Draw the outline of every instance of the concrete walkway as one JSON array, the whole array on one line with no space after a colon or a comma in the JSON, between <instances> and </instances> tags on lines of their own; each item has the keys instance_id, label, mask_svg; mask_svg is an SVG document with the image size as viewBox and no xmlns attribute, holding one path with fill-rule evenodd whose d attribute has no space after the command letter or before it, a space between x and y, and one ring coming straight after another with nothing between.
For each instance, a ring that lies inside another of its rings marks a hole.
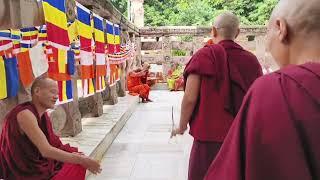
<instances>
[{"instance_id":1,"label":"concrete walkway","mask_svg":"<svg viewBox=\"0 0 320 180\"><path fill-rule=\"evenodd\" d=\"M171 108L174 107L174 116L176 124L178 124L180 114L180 106L183 92L152 91L151 96L154 102L146 104L139 104L126 124L114 141L104 156L101 163L102 163L103 172L97 176L91 175L87 178L90 180L186 180L189 154L192 142L192 138L188 134L169 140L172 125L171 116Z\"/></svg>"}]
</instances>

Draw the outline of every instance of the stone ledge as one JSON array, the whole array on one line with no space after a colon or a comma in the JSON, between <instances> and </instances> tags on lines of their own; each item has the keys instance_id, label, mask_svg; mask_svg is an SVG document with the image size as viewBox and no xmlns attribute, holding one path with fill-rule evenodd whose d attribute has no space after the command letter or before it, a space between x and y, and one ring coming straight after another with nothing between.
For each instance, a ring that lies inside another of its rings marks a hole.
<instances>
[{"instance_id":1,"label":"stone ledge","mask_svg":"<svg viewBox=\"0 0 320 180\"><path fill-rule=\"evenodd\" d=\"M71 137L61 138L63 143L68 143L72 146L78 147L80 151L89 156L95 159L100 161L105 153L125 124L133 112L136 107L138 103L138 96L132 96L128 95L124 97L119 97L119 102L115 105L103 105L103 115L99 117L93 118L82 118L83 131L75 137ZM91 173L86 173L88 177Z\"/></svg>"}]
</instances>

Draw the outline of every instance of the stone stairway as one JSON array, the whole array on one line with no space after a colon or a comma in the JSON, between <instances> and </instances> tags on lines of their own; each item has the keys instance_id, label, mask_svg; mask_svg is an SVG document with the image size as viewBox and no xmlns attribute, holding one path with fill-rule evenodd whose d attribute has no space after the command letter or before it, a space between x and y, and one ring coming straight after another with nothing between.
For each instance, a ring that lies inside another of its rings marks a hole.
<instances>
[{"instance_id":1,"label":"stone stairway","mask_svg":"<svg viewBox=\"0 0 320 180\"><path fill-rule=\"evenodd\" d=\"M78 147L80 151L99 161L101 161L104 154L112 143L127 121L131 115L134 111L138 103L138 97L134 96L127 95L127 96L118 98L119 102L115 105L104 105L103 110L103 115L99 117L85 118L82 119L82 127L83 129L81 133L74 137L61 138L63 143L69 143L73 146ZM87 176L91 175L87 172Z\"/></svg>"}]
</instances>

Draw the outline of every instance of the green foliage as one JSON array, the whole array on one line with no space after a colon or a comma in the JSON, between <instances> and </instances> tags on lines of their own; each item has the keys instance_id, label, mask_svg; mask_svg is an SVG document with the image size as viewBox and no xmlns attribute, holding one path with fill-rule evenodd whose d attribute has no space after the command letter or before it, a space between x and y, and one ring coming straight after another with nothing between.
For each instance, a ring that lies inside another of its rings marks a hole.
<instances>
[{"instance_id":1,"label":"green foliage","mask_svg":"<svg viewBox=\"0 0 320 180\"><path fill-rule=\"evenodd\" d=\"M187 35L189 36L179 36L179 39L184 42L192 42L193 40L193 36L191 35Z\"/></svg>"},{"instance_id":2,"label":"green foliage","mask_svg":"<svg viewBox=\"0 0 320 180\"><path fill-rule=\"evenodd\" d=\"M205 26L211 25L215 17L224 11L230 11L234 13L239 16L242 24L245 25L264 25L269 18L272 11L278 0L144 0L145 20L145 26L188 26L192 25ZM127 0L110 0L124 15L127 15Z\"/></svg>"},{"instance_id":3,"label":"green foliage","mask_svg":"<svg viewBox=\"0 0 320 180\"><path fill-rule=\"evenodd\" d=\"M175 49L173 50L172 51L172 56L186 56L187 52L185 50L181 50Z\"/></svg>"},{"instance_id":4,"label":"green foliage","mask_svg":"<svg viewBox=\"0 0 320 180\"><path fill-rule=\"evenodd\" d=\"M128 9L127 4L128 6L128 1L126 0L111 0L112 3L126 18L128 14L127 15L128 10L127 12Z\"/></svg>"},{"instance_id":5,"label":"green foliage","mask_svg":"<svg viewBox=\"0 0 320 180\"><path fill-rule=\"evenodd\" d=\"M166 26L171 25L188 26L193 25L206 26L211 25L215 17L224 11L230 11L234 13L239 16L242 24L245 25L264 25L269 18L272 11L278 0L149 0L144 2L145 12L145 26Z\"/></svg>"}]
</instances>

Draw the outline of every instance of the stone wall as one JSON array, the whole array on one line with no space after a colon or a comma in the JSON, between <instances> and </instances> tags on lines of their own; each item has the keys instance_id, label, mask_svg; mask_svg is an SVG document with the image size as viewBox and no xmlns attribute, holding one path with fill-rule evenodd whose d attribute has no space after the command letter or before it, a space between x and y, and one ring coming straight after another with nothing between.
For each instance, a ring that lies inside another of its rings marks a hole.
<instances>
[{"instance_id":1,"label":"stone wall","mask_svg":"<svg viewBox=\"0 0 320 180\"><path fill-rule=\"evenodd\" d=\"M206 41L204 40L210 38L211 27L176 27L145 27L140 29L140 35L146 40L142 44L142 50L144 53L142 56L142 61L152 63L163 64L166 68L170 62L177 62L186 63L190 59L190 55L194 54L199 48L203 47ZM266 26L246 26L240 28L240 34L236 41L242 46L246 49L254 53L258 58L260 62L263 67L271 67L272 70L277 70L278 67L271 56L266 52L265 44ZM170 53L172 49L186 50L188 56L182 57L172 57ZM193 35L193 42L189 42L177 41L177 36L184 36L187 35ZM170 57L166 59L165 57ZM169 48L162 48L167 47Z\"/></svg>"}]
</instances>

